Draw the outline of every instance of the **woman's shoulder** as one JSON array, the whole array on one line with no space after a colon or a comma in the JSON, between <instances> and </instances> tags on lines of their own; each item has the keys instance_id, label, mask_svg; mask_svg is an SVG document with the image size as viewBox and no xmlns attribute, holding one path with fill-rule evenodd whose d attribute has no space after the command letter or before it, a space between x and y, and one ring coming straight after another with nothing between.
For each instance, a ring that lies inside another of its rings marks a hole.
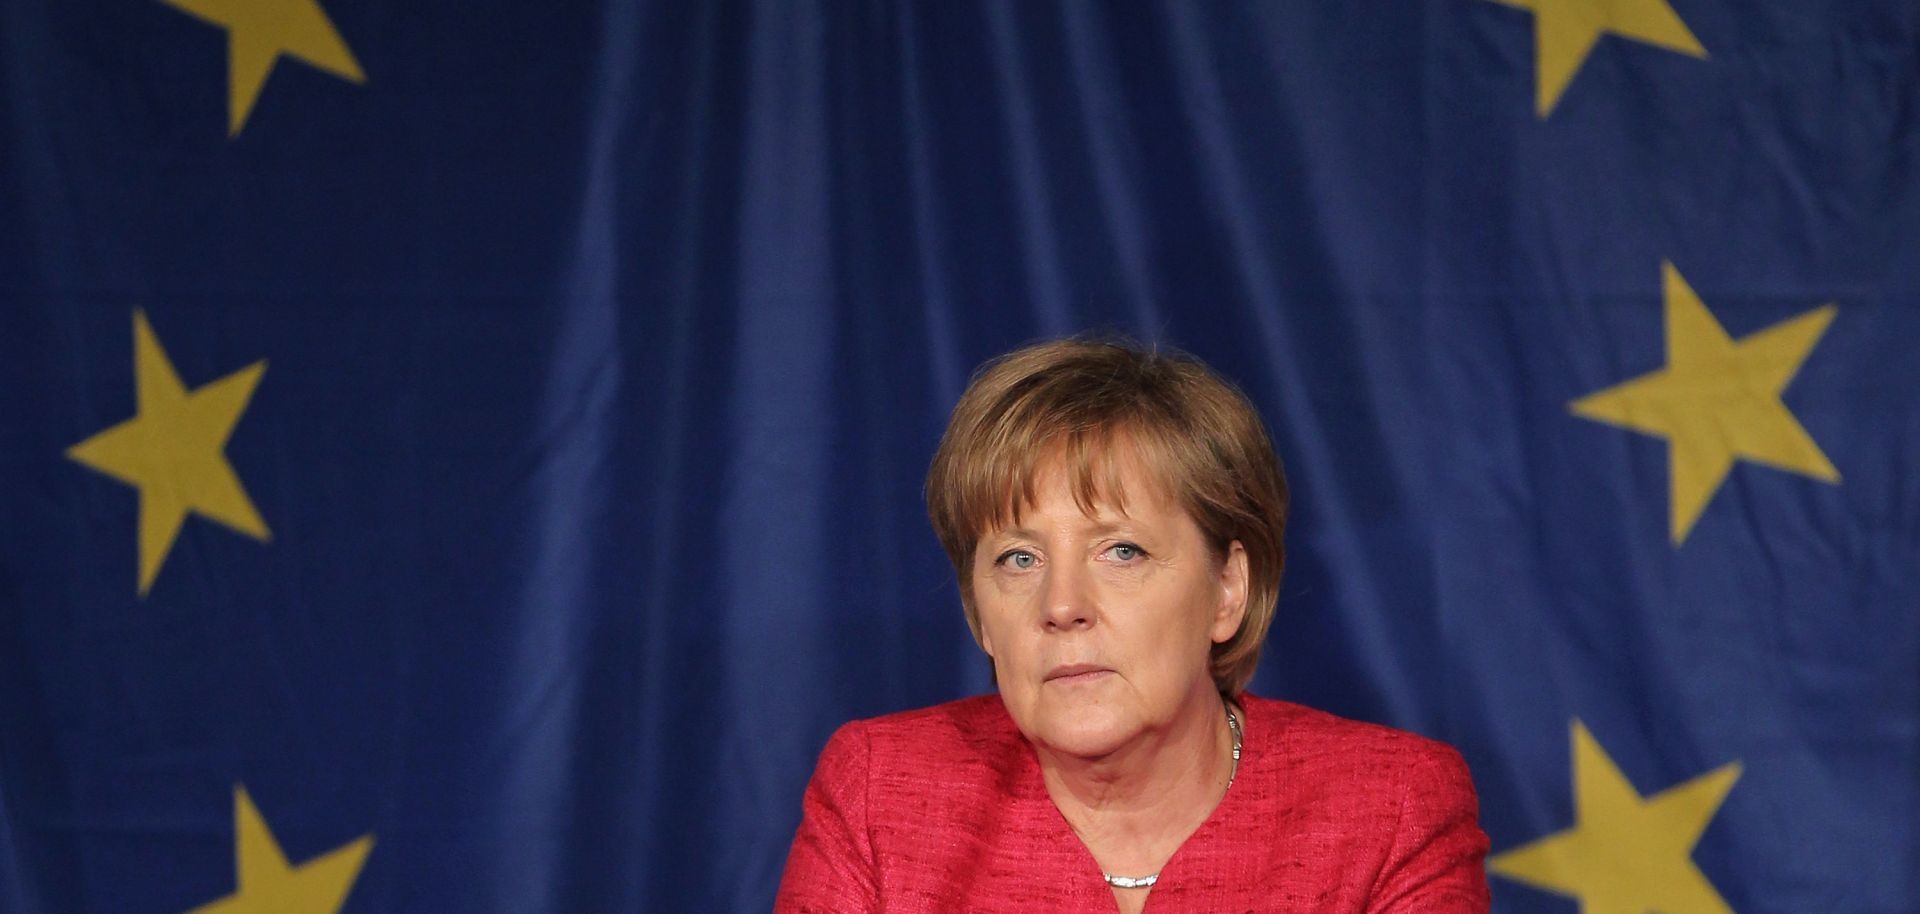
<instances>
[{"instance_id":1,"label":"woman's shoulder","mask_svg":"<svg viewBox=\"0 0 1920 914\"><path fill-rule=\"evenodd\" d=\"M956 812L988 808L1008 797L1025 797L1041 790L1031 753L996 694L850 722L837 729L822 752L815 779L843 790L858 789L879 832L892 825L913 826L931 819L967 817Z\"/></svg>"},{"instance_id":2,"label":"woman's shoulder","mask_svg":"<svg viewBox=\"0 0 1920 914\"><path fill-rule=\"evenodd\" d=\"M877 765L902 755L930 756L948 763L974 756L998 757L1021 745L1019 736L998 695L980 695L917 709L854 721L842 726L833 739L860 741Z\"/></svg>"},{"instance_id":3,"label":"woman's shoulder","mask_svg":"<svg viewBox=\"0 0 1920 914\"><path fill-rule=\"evenodd\" d=\"M1426 782L1430 789L1473 792L1460 753L1442 741L1384 725L1354 720L1294 703L1248 695L1241 699L1248 721L1248 739L1260 747L1269 758L1282 759L1295 775L1310 775L1350 788L1371 785L1383 788L1408 786L1407 781Z\"/></svg>"},{"instance_id":4,"label":"woman's shoulder","mask_svg":"<svg viewBox=\"0 0 1920 914\"><path fill-rule=\"evenodd\" d=\"M1247 739L1266 748L1260 774L1253 776L1255 801L1246 805L1256 827L1268 826L1275 814L1295 832L1322 836L1320 860L1328 871L1367 874L1351 887L1358 897L1401 900L1392 909L1487 910L1483 864L1489 841L1477 824L1478 802L1468 771L1460 754L1444 742L1385 726L1346 719L1292 703L1252 698L1243 701L1248 717Z\"/></svg>"},{"instance_id":5,"label":"woman's shoulder","mask_svg":"<svg viewBox=\"0 0 1920 914\"><path fill-rule=\"evenodd\" d=\"M951 771L973 765L999 769L1017 761L1024 743L997 694L965 698L928 707L857 720L842 725L832 736L822 756L858 757L861 765L872 773L913 772L915 777L922 775L931 761L937 760L941 769Z\"/></svg>"},{"instance_id":6,"label":"woman's shoulder","mask_svg":"<svg viewBox=\"0 0 1920 914\"><path fill-rule=\"evenodd\" d=\"M1238 700L1245 709L1250 727L1264 730L1270 737L1281 739L1306 749L1317 748L1419 754L1453 751L1446 743L1408 731L1380 724L1346 718L1335 714L1292 702L1244 694Z\"/></svg>"}]
</instances>

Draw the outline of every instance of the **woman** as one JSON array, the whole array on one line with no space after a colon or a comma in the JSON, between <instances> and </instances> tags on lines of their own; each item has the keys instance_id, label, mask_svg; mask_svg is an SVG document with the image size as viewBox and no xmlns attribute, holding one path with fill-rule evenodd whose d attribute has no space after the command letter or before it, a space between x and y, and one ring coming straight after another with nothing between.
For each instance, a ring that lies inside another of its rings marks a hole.
<instances>
[{"instance_id":1,"label":"woman","mask_svg":"<svg viewBox=\"0 0 1920 914\"><path fill-rule=\"evenodd\" d=\"M1453 749L1421 737L1243 694L1273 613L1283 558L1286 485L1260 421L1247 400L1193 359L1108 343L1070 340L1027 347L984 366L957 404L928 476L931 521L954 566L968 625L992 664L999 694L848 724L831 737L808 789L776 905L780 912L1086 911L1173 911L1484 912L1488 904L1482 862L1486 847L1467 770Z\"/></svg>"}]
</instances>

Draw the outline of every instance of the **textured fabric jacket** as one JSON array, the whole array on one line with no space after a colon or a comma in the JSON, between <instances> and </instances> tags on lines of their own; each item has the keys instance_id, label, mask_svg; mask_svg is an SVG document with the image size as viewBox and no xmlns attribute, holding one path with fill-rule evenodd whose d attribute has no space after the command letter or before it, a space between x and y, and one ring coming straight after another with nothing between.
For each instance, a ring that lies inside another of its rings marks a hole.
<instances>
[{"instance_id":1,"label":"textured fabric jacket","mask_svg":"<svg viewBox=\"0 0 1920 914\"><path fill-rule=\"evenodd\" d=\"M1450 747L1412 734L1340 718L1289 703L1246 696L1244 752L1235 781L1218 807L1169 860L1147 898L1146 914L1185 912L1485 912L1489 906L1483 864L1488 842L1476 823L1476 798L1463 761ZM776 912L1114 912L1117 906L1098 866L1046 794L1036 758L995 695L988 695L845 725L828 741L803 800L803 819L788 857Z\"/></svg>"}]
</instances>

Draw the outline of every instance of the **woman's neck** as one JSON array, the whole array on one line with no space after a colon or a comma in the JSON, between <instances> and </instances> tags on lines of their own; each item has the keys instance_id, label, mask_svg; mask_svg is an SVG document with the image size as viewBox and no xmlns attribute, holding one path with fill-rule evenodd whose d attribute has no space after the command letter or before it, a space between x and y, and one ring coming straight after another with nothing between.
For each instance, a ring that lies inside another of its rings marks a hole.
<instances>
[{"instance_id":1,"label":"woman's neck","mask_svg":"<svg viewBox=\"0 0 1920 914\"><path fill-rule=\"evenodd\" d=\"M1232 735L1219 697L1208 682L1204 691L1197 689L1167 727L1148 731L1119 751L1096 758L1082 758L1036 747L1045 787L1056 806L1107 874L1141 876L1155 873L1217 806L1232 775Z\"/></svg>"}]
</instances>

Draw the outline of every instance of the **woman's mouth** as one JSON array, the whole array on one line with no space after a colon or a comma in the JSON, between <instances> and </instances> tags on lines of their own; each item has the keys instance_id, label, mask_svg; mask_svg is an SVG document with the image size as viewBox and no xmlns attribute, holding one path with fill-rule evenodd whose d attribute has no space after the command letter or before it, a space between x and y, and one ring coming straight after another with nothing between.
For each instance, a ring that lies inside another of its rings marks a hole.
<instances>
[{"instance_id":1,"label":"woman's mouth","mask_svg":"<svg viewBox=\"0 0 1920 914\"><path fill-rule=\"evenodd\" d=\"M1091 664L1073 664L1056 667L1047 674L1045 681L1066 684L1078 684L1096 681L1114 673L1111 669Z\"/></svg>"}]
</instances>

